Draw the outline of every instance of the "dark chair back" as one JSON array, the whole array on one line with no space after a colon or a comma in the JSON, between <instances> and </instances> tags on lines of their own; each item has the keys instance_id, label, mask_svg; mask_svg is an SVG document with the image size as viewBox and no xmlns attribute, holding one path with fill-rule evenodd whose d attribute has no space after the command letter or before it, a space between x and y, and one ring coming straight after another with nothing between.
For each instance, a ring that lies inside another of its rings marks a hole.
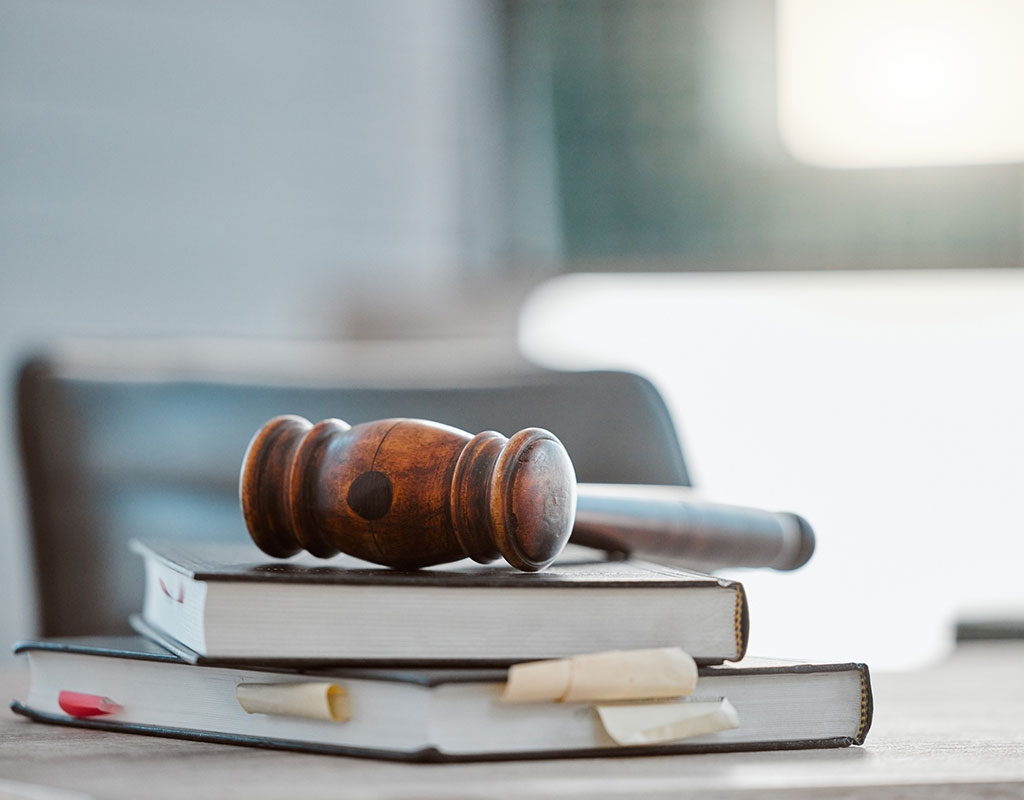
<instances>
[{"instance_id":1,"label":"dark chair back","mask_svg":"<svg viewBox=\"0 0 1024 800\"><path fill-rule=\"evenodd\" d=\"M648 380L623 372L558 372L530 368L502 374L467 376L443 388L375 379L371 385L319 380L305 385L283 385L271 376L245 381L206 374L135 378L42 358L29 361L20 372L18 403L20 433L44 636L125 631L127 615L141 607L142 566L126 546L131 538L248 540L236 495L241 458L251 436L269 417L292 412L316 420L335 416L352 423L399 416L432 419L475 432L494 429L508 434L528 426L546 427L562 439L572 458L580 481L687 485L689 481L677 435L663 400Z\"/></svg>"}]
</instances>

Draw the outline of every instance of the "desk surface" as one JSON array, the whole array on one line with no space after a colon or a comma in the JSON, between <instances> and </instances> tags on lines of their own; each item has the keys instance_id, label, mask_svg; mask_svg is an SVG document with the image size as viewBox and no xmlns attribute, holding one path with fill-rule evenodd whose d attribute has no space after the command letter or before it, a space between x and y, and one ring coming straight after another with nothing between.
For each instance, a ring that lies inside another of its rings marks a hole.
<instances>
[{"instance_id":1,"label":"desk surface","mask_svg":"<svg viewBox=\"0 0 1024 800\"><path fill-rule=\"evenodd\" d=\"M310 798L549 797L620 798L677 796L685 792L699 792L702 798L861 797L918 797L933 800L967 796L1024 798L1024 641L963 645L949 661L920 673L874 675L875 723L865 746L834 750L441 765L409 765L339 757L311 755L67 728L30 722L9 712L0 712L0 797L67 798L80 796L170 798L232 794L252 799L299 795ZM4 697L23 696L26 677L20 665L6 664L0 671L0 692Z\"/></svg>"}]
</instances>

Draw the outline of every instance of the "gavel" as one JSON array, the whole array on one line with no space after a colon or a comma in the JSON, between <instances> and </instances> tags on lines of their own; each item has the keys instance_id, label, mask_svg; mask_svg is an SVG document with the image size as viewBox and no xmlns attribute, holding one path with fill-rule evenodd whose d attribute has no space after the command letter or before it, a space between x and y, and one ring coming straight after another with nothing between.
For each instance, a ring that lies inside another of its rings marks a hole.
<instances>
[{"instance_id":1,"label":"gavel","mask_svg":"<svg viewBox=\"0 0 1024 800\"><path fill-rule=\"evenodd\" d=\"M490 430L476 435L448 426L420 419L386 419L352 426L335 418L314 424L302 417L284 414L269 421L254 435L244 456L239 491L243 515L253 541L268 555L284 559L302 550L325 559L340 552L395 569L409 570L467 558L487 564L501 557L521 571L540 571L553 562L568 541L617 553L707 569L726 566L765 566L786 571L803 565L814 551L814 533L799 515L709 502L696 497L685 487L578 484L569 454L554 434L539 428L526 428L509 437Z\"/></svg>"}]
</instances>

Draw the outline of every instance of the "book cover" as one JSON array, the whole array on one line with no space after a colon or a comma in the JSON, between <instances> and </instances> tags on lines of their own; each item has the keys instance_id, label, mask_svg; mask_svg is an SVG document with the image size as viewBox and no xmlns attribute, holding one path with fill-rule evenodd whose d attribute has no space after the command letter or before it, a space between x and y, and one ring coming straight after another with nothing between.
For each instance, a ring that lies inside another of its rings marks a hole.
<instances>
[{"instance_id":1,"label":"book cover","mask_svg":"<svg viewBox=\"0 0 1024 800\"><path fill-rule=\"evenodd\" d=\"M570 548L543 573L524 573L506 566L481 565L468 561L409 572L396 571L343 556L322 560L303 555L287 560L271 560L251 545L135 542L132 548L144 558L146 585L142 616L147 634L153 634L191 660L298 663L468 663L496 665L603 650L680 645L702 664L741 659L745 653L750 617L742 584L682 569L631 560L608 560L586 548Z\"/></svg>"},{"instance_id":2,"label":"book cover","mask_svg":"<svg viewBox=\"0 0 1024 800\"><path fill-rule=\"evenodd\" d=\"M142 637L89 637L20 643L15 650L28 658L33 682L27 699L13 701L12 710L38 721L106 730L312 752L415 761L453 761L684 753L834 747L862 744L871 724L872 705L869 674L864 664L817 664L749 659L739 664L700 668L694 700L727 697L738 711L739 727L658 745L618 746L600 728L594 703L503 704L500 699L507 671L498 669L376 669L284 670L191 665ZM328 679L350 694L351 715L343 722L246 711L239 705L238 686ZM64 710L58 696L66 690L104 697L116 710L108 715L76 716Z\"/></svg>"}]
</instances>

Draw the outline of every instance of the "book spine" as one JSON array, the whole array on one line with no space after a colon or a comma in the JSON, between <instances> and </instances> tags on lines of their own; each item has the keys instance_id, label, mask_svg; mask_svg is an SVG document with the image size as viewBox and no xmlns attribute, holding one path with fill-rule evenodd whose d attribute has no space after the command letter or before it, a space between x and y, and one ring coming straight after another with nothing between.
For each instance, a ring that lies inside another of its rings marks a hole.
<instances>
[{"instance_id":1,"label":"book spine","mask_svg":"<svg viewBox=\"0 0 1024 800\"><path fill-rule=\"evenodd\" d=\"M734 583L735 595L734 630L736 653L734 660L739 661L746 655L749 633L749 610L743 584Z\"/></svg>"},{"instance_id":2,"label":"book spine","mask_svg":"<svg viewBox=\"0 0 1024 800\"><path fill-rule=\"evenodd\" d=\"M858 664L857 667L860 679L861 696L860 705L860 719L854 739L854 743L858 745L863 744L872 722L873 712L873 698L868 667L864 664Z\"/></svg>"}]
</instances>

